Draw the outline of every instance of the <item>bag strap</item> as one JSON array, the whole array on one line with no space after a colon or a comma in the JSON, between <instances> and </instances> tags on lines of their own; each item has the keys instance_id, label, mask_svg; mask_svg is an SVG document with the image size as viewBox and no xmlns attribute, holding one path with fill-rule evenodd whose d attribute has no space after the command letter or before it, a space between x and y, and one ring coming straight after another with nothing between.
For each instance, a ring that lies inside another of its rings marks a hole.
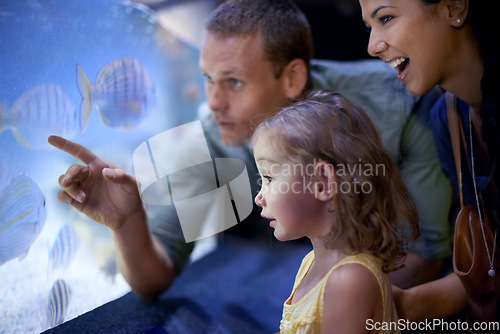
<instances>
[{"instance_id":1,"label":"bag strap","mask_svg":"<svg viewBox=\"0 0 500 334\"><path fill-rule=\"evenodd\" d=\"M459 188L460 204L462 209L464 207L464 203L462 187L462 181L461 158L461 152L460 139L465 140L462 127L460 118L458 116L457 103L457 99L451 92L445 92L445 99L447 110L448 122L451 139L457 174Z\"/></svg>"}]
</instances>

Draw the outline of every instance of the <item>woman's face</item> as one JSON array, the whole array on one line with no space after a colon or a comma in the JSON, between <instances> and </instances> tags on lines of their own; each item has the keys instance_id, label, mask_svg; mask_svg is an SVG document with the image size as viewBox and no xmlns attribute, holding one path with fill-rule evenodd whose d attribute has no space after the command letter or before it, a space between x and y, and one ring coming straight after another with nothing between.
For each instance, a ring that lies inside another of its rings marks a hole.
<instances>
[{"instance_id":1,"label":"woman's face","mask_svg":"<svg viewBox=\"0 0 500 334\"><path fill-rule=\"evenodd\" d=\"M454 59L453 28L446 17L447 13L446 0L442 0L438 5L426 5L420 0L360 0L363 19L370 30L370 36L368 51L370 55L380 58L391 65L398 73L398 79L406 84L408 92L414 96L420 96L428 92L436 85L440 85L447 79L449 66Z\"/></svg>"}]
</instances>

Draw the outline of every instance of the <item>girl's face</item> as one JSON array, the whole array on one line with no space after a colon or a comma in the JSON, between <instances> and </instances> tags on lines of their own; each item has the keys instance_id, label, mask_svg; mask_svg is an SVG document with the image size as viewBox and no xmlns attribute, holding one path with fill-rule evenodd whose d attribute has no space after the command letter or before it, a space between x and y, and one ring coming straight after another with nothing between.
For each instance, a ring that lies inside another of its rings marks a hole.
<instances>
[{"instance_id":1,"label":"girl's face","mask_svg":"<svg viewBox=\"0 0 500 334\"><path fill-rule=\"evenodd\" d=\"M375 57L379 57L398 71L398 79L404 83L409 93L414 96L419 96L428 92L436 85L442 85L449 75L448 70L454 58L454 39L453 28L446 17L448 13L444 0L436 5L424 5L421 0L360 0L363 19L370 30L370 38L368 48L369 54Z\"/></svg>"},{"instance_id":2,"label":"girl's face","mask_svg":"<svg viewBox=\"0 0 500 334\"><path fill-rule=\"evenodd\" d=\"M254 146L254 154L261 178L261 190L255 198L256 204L262 207L261 216L270 220L270 227L274 228L274 235L279 241L294 240L305 236L310 238L327 234L330 230L330 226L325 226L318 217L324 206L314 195L313 175L306 175L309 173L314 174L314 168L296 164L282 158L275 150L271 144L272 140L268 135L262 133Z\"/></svg>"}]
</instances>

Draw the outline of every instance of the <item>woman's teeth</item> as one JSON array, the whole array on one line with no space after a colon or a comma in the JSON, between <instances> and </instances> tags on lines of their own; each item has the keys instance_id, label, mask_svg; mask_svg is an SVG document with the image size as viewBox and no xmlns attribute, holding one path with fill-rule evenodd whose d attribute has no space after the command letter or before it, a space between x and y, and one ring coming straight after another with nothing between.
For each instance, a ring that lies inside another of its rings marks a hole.
<instances>
[{"instance_id":1,"label":"woman's teeth","mask_svg":"<svg viewBox=\"0 0 500 334\"><path fill-rule=\"evenodd\" d=\"M391 62L390 63L391 68L394 69L406 60L406 58L402 57L399 58Z\"/></svg>"}]
</instances>

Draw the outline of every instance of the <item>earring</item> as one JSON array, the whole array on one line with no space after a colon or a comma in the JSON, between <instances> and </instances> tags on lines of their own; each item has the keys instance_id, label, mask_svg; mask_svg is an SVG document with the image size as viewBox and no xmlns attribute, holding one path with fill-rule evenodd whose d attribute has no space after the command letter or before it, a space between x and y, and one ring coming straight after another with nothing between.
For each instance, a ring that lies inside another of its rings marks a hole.
<instances>
[{"instance_id":1,"label":"earring","mask_svg":"<svg viewBox=\"0 0 500 334\"><path fill-rule=\"evenodd\" d=\"M461 23L461 19L459 17L456 21L457 24L460 24Z\"/></svg>"}]
</instances>

